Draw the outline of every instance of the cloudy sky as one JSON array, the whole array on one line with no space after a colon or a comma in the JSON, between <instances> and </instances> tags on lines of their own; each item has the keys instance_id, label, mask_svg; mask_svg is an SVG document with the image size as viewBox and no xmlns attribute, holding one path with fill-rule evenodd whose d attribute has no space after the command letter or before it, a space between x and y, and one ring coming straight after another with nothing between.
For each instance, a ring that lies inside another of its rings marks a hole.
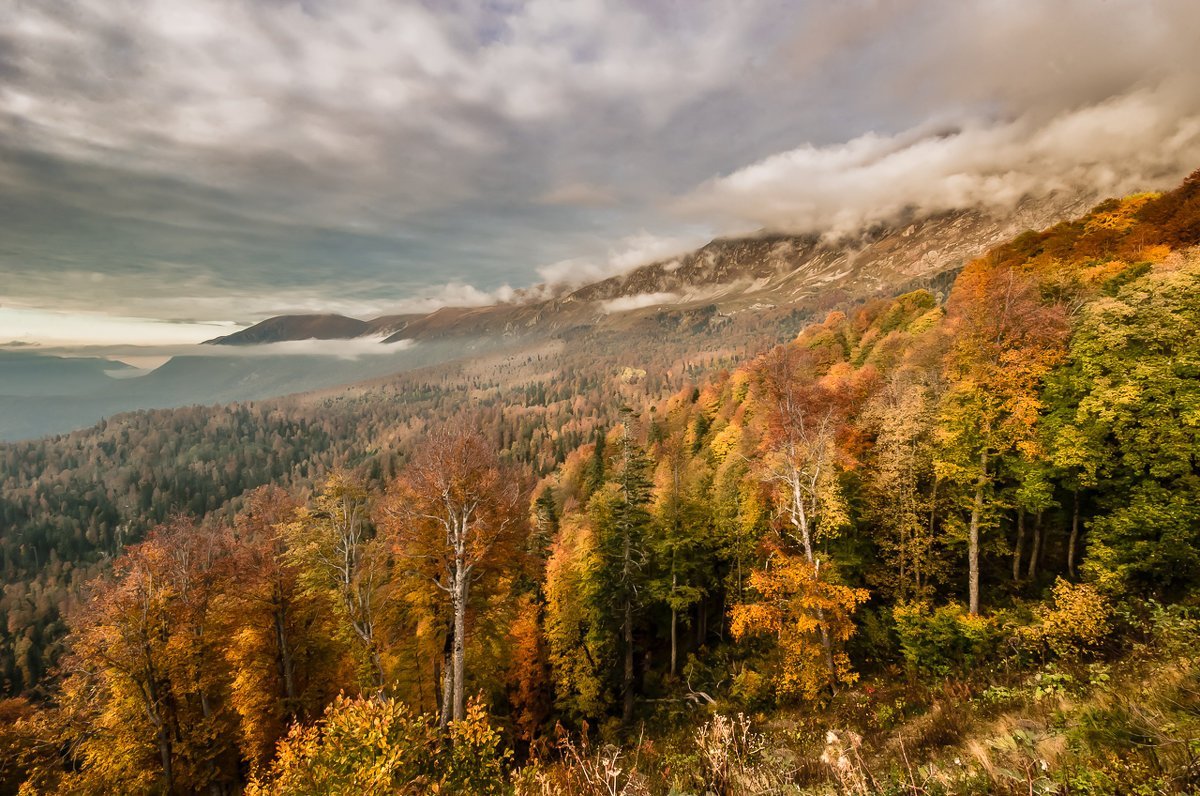
<instances>
[{"instance_id":1,"label":"cloudy sky","mask_svg":"<svg viewBox=\"0 0 1200 796\"><path fill-rule=\"evenodd\" d=\"M1002 209L1027 193L1084 187L1111 193L1169 184L1200 165L1200 4L1190 0L847 0L835 1L568 0L410 3L399 0L8 0L0 4L0 339L77 339L181 342L213 335L209 323L248 322L285 311L336 311L359 316L441 305L488 302L535 283L586 280L692 247L713 236L761 229L847 231L913 206L929 211L980 203Z\"/></svg>"}]
</instances>

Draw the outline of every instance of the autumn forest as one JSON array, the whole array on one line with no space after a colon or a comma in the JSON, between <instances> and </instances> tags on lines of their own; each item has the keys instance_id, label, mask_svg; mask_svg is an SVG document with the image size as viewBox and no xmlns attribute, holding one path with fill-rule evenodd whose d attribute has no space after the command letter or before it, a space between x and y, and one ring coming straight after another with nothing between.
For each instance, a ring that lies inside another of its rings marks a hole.
<instances>
[{"instance_id":1,"label":"autumn forest","mask_svg":"<svg viewBox=\"0 0 1200 796\"><path fill-rule=\"evenodd\" d=\"M744 328L699 359L639 360L635 351L568 368L535 351L521 365L550 375L480 389L477 376L406 381L373 416L336 406L248 405L117 416L89 432L0 447L6 627L0 629L0 790L25 793L361 794L1189 793L1200 787L1200 254L1200 171L1174 190L1106 200L1079 219L1017 236L937 282Z\"/></svg>"}]
</instances>

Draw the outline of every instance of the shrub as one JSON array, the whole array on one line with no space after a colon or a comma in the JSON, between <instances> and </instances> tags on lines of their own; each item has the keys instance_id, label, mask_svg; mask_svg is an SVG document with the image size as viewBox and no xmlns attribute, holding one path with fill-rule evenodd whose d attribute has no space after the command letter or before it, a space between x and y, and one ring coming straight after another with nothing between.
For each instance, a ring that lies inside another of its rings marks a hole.
<instances>
[{"instance_id":1,"label":"shrub","mask_svg":"<svg viewBox=\"0 0 1200 796\"><path fill-rule=\"evenodd\" d=\"M750 668L745 668L733 675L730 691L730 697L737 704L749 710L761 710L770 706L773 701L773 693L771 683L769 678Z\"/></svg>"},{"instance_id":2,"label":"shrub","mask_svg":"<svg viewBox=\"0 0 1200 796\"><path fill-rule=\"evenodd\" d=\"M366 793L420 794L440 791L483 796L502 793L508 753L499 751L500 734L489 724L484 706L475 699L469 705L466 718L443 732L432 714L419 714L394 699L339 696L326 710L321 720L314 725L295 725L279 746L277 755L268 770L253 777L246 791L248 796L286 796L321 793L333 796Z\"/></svg>"},{"instance_id":3,"label":"shrub","mask_svg":"<svg viewBox=\"0 0 1200 796\"><path fill-rule=\"evenodd\" d=\"M1112 612L1110 602L1090 584L1072 584L1059 577L1053 588L1052 605L1039 611L1037 623L1021 630L1022 640L1033 646L1044 646L1059 658L1074 660L1098 649L1110 633Z\"/></svg>"},{"instance_id":4,"label":"shrub","mask_svg":"<svg viewBox=\"0 0 1200 796\"><path fill-rule=\"evenodd\" d=\"M439 747L438 729L433 717L414 713L403 703L388 699L351 698L340 695L326 710L321 720L313 725L296 724L279 744L277 756L263 776L253 778L246 792L251 796L284 795L313 793L348 794L392 790L398 793L417 793L429 788L436 779L433 763Z\"/></svg>"},{"instance_id":5,"label":"shrub","mask_svg":"<svg viewBox=\"0 0 1200 796\"><path fill-rule=\"evenodd\" d=\"M953 603L931 610L926 602L897 605L893 612L902 652L907 666L912 672L943 677L953 674L962 674L971 669L983 665L995 656L1004 638L1004 632L996 620L967 614L961 605Z\"/></svg>"},{"instance_id":6,"label":"shrub","mask_svg":"<svg viewBox=\"0 0 1200 796\"><path fill-rule=\"evenodd\" d=\"M498 730L490 723L483 700L475 699L468 704L465 719L450 724L449 731L450 749L442 753L443 770L442 775L443 790L450 793L475 794L481 796L503 793L506 769L510 754L509 750L501 750L501 736Z\"/></svg>"}]
</instances>

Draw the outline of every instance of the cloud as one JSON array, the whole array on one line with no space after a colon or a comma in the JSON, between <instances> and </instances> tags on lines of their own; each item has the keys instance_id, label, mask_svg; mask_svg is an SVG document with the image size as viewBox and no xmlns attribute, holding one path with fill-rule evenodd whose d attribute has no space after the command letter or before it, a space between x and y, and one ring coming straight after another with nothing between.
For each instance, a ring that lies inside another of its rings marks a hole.
<instances>
[{"instance_id":1,"label":"cloud","mask_svg":"<svg viewBox=\"0 0 1200 796\"><path fill-rule=\"evenodd\" d=\"M436 290L428 291L423 295L400 301L391 305L391 312L404 313L430 312L445 307L471 307L491 305L500 302L512 301L516 293L510 285L504 285L492 291L483 291L469 284L457 283L449 283Z\"/></svg>"},{"instance_id":2,"label":"cloud","mask_svg":"<svg viewBox=\"0 0 1200 796\"><path fill-rule=\"evenodd\" d=\"M250 0L49 0L0 7L0 229L6 242L0 266L11 279L14 300L50 307L71 306L74 291L52 285L59 276L97 272L109 281L96 293L118 314L155 304L164 315L201 307L245 321L246 296L303 292L325 299L325 309L361 303L355 285L379 284L378 303L397 307L448 282L473 285L484 294L533 280L535 263L601 254L628 231L628 217L649 210L645 193L628 180L629 173L655 176L629 161L616 176L611 159L629 135L652 137L698 98L729 82L728 66L752 46L765 1L735 9L717 1L680 8L654 3L538 0L514 5L337 0L269 4ZM597 217L594 208L612 206L612 175L631 191L622 207ZM158 285L176 284L183 302L155 302Z\"/></svg>"},{"instance_id":3,"label":"cloud","mask_svg":"<svg viewBox=\"0 0 1200 796\"><path fill-rule=\"evenodd\" d=\"M13 338L1 348L11 348L42 343L57 344L76 344L85 342L119 344L135 339L146 339L163 344L180 344L195 343L236 330L228 324L202 323L170 323L155 319L118 316L83 309L71 312L41 310L3 305L0 309L0 340Z\"/></svg>"},{"instance_id":4,"label":"cloud","mask_svg":"<svg viewBox=\"0 0 1200 796\"><path fill-rule=\"evenodd\" d=\"M692 250L706 242L709 236L701 232L680 236L659 236L643 231L638 234L626 237L610 250L605 260L569 259L539 267L538 273L547 285L580 285L627 273L640 266L674 257Z\"/></svg>"},{"instance_id":5,"label":"cloud","mask_svg":"<svg viewBox=\"0 0 1200 796\"><path fill-rule=\"evenodd\" d=\"M367 357L389 356L407 351L418 344L411 340L402 340L385 344L382 336L347 339L319 340L315 339L244 345L163 344L137 345L112 343L104 344L60 344L39 346L37 352L42 355L96 357L131 363L140 368L150 361L156 365L174 357L233 358L269 358L294 356L309 357L315 356L350 361L354 361ZM9 348L11 344L5 344L0 349Z\"/></svg>"},{"instance_id":6,"label":"cloud","mask_svg":"<svg viewBox=\"0 0 1200 796\"><path fill-rule=\"evenodd\" d=\"M724 235L760 226L852 226L912 205L931 210L962 201L1002 206L1026 186L1084 185L1106 191L1188 170L1200 59L1200 5L1188 0L1109 0L1099 13L1093 0L1021 4L1004 0L849 0L837 3L783 3L778 0L532 0L520 3L427 2L386 0L45 0L0 4L0 265L6 300L25 306L176 319L253 321L277 311L331 311L354 315L527 297L507 287L600 279Z\"/></svg>"},{"instance_id":7,"label":"cloud","mask_svg":"<svg viewBox=\"0 0 1200 796\"><path fill-rule=\"evenodd\" d=\"M16 6L3 38L12 72L0 92L1 129L7 139L59 158L112 165L147 175L168 173L206 187L289 199L288 214L379 227L389 215L434 210L473 195L488 161L500 155L516 128L566 119L586 103L602 106L630 103L639 115L662 117L724 78L724 65L745 43L746 25L735 11L718 2L660 19L633 4L536 0L499 11L462 4L434 6L378 0L345 0L287 4L219 0L54 1ZM674 25L671 37L658 36L656 21ZM362 200L382 201L383 215ZM278 211L259 204L255 209L270 217ZM299 185L309 190L300 196L289 190ZM352 185L350 197L336 188Z\"/></svg>"},{"instance_id":8,"label":"cloud","mask_svg":"<svg viewBox=\"0 0 1200 796\"><path fill-rule=\"evenodd\" d=\"M426 313L448 306L462 307L487 305L519 299L520 294L506 284L488 292L459 281L438 286L414 286L407 295L389 300L379 298L386 287L374 281L344 286L342 295L330 295L327 291L284 287L271 291L220 290L212 285L184 280L150 286L141 294L120 299L127 313L96 310L107 302L96 300L103 293L85 272L65 272L53 280L46 274L45 301L51 300L53 290L63 291L55 309L11 303L0 308L0 339L63 344L140 342L154 345L199 342L229 333L262 319L281 315L334 313L367 320L385 315ZM216 317L238 317L239 322L207 320Z\"/></svg>"},{"instance_id":9,"label":"cloud","mask_svg":"<svg viewBox=\"0 0 1200 796\"><path fill-rule=\"evenodd\" d=\"M321 356L347 360L355 360L365 357L395 354L408 349L416 344L411 340L403 340L385 344L383 336L339 340L301 340L243 346L206 346L187 350L188 355L213 356L227 356L232 349L236 356L261 357L288 356Z\"/></svg>"},{"instance_id":10,"label":"cloud","mask_svg":"<svg viewBox=\"0 0 1200 796\"><path fill-rule=\"evenodd\" d=\"M541 195L538 199L540 203L548 205L577 205L587 207L600 207L609 206L616 203L616 197L610 190L602 186L583 182L571 182L553 188Z\"/></svg>"},{"instance_id":11,"label":"cloud","mask_svg":"<svg viewBox=\"0 0 1200 796\"><path fill-rule=\"evenodd\" d=\"M679 201L676 208L685 215L724 220L737 219L749 227L764 227L772 230L848 234L909 211L924 214L975 206L997 212L1009 211L1025 196L1044 196L1052 192L1118 195L1139 189L1169 185L1200 165L1200 105L1170 87L1135 92L1040 119L1035 113L993 124L970 122L956 130L934 131L918 128L895 135L864 134L843 144L821 147L808 145L772 156L723 177L707 182Z\"/></svg>"},{"instance_id":12,"label":"cloud","mask_svg":"<svg viewBox=\"0 0 1200 796\"><path fill-rule=\"evenodd\" d=\"M617 313L659 305L676 303L680 297L677 293L663 292L639 294L608 300L601 302L601 308L604 313L609 314Z\"/></svg>"}]
</instances>

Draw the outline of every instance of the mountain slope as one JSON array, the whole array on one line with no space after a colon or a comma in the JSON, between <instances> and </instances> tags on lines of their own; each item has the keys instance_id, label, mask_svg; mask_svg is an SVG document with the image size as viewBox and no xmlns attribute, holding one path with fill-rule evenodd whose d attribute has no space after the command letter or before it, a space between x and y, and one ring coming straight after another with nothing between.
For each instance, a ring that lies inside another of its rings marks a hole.
<instances>
[{"instance_id":1,"label":"mountain slope","mask_svg":"<svg viewBox=\"0 0 1200 796\"><path fill-rule=\"evenodd\" d=\"M137 372L125 363L93 358L52 356L29 350L8 351L0 349L0 398L11 397L69 396L101 389L114 384L117 376Z\"/></svg>"},{"instance_id":2,"label":"mountain slope","mask_svg":"<svg viewBox=\"0 0 1200 796\"><path fill-rule=\"evenodd\" d=\"M707 306L726 314L777 306L804 304L817 300L861 297L954 269L995 245L1027 229L1043 228L1084 210L1095 199L1091 196L1053 195L1042 200L1026 200L1011 213L998 215L973 208L873 227L856 236L830 240L814 234L800 235L768 234L745 238L717 239L695 251L563 292L550 298L510 302L480 307L446 307L425 315L393 315L365 321L329 315L285 316L269 319L236 334L210 341L221 345L289 340L350 338L386 334L384 342L480 336L552 335L583 327L620 328L664 310L688 311ZM544 287L529 292L535 296L548 290Z\"/></svg>"}]
</instances>

